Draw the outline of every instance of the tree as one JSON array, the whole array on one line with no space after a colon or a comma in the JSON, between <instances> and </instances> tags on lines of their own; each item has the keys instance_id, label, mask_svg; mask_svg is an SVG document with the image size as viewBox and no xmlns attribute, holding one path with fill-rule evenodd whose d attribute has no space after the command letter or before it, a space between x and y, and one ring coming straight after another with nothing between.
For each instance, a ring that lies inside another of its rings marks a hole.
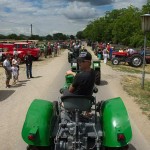
<instances>
[{"instance_id":1,"label":"tree","mask_svg":"<svg viewBox=\"0 0 150 150\"><path fill-rule=\"evenodd\" d=\"M83 31L78 31L76 35L77 38L80 39L84 39Z\"/></svg>"},{"instance_id":2,"label":"tree","mask_svg":"<svg viewBox=\"0 0 150 150\"><path fill-rule=\"evenodd\" d=\"M53 39L54 38L50 35L47 35L45 39L48 40L48 41Z\"/></svg>"},{"instance_id":3,"label":"tree","mask_svg":"<svg viewBox=\"0 0 150 150\"><path fill-rule=\"evenodd\" d=\"M73 40L75 40L75 36L74 35L70 35L70 39Z\"/></svg>"},{"instance_id":4,"label":"tree","mask_svg":"<svg viewBox=\"0 0 150 150\"><path fill-rule=\"evenodd\" d=\"M53 39L56 40L66 40L67 38L67 36L61 33L57 33L53 34Z\"/></svg>"}]
</instances>

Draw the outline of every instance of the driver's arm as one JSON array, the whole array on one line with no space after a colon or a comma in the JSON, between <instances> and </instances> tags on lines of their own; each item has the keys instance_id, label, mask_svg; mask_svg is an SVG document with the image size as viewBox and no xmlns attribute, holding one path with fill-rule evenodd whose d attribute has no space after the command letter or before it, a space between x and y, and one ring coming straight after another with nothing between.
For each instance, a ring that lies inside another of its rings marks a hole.
<instances>
[{"instance_id":1,"label":"driver's arm","mask_svg":"<svg viewBox=\"0 0 150 150\"><path fill-rule=\"evenodd\" d=\"M69 88L69 92L73 93L79 85L80 81L79 83L80 79L80 78L79 74L76 74L75 78L74 76L74 81L73 82L70 86Z\"/></svg>"},{"instance_id":2,"label":"driver's arm","mask_svg":"<svg viewBox=\"0 0 150 150\"><path fill-rule=\"evenodd\" d=\"M75 89L72 85L70 85L69 90L69 92L73 93Z\"/></svg>"}]
</instances>

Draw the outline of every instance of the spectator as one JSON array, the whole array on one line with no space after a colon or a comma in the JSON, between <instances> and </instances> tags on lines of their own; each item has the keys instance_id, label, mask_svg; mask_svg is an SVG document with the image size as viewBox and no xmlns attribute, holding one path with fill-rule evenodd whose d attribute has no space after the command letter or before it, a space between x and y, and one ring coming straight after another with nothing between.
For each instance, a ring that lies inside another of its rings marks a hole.
<instances>
[{"instance_id":1,"label":"spectator","mask_svg":"<svg viewBox=\"0 0 150 150\"><path fill-rule=\"evenodd\" d=\"M7 54L6 58L3 63L3 68L5 69L6 79L6 88L10 88L11 85L9 84L10 82L11 77L12 79L11 69L10 56L8 55Z\"/></svg>"},{"instance_id":2,"label":"spectator","mask_svg":"<svg viewBox=\"0 0 150 150\"><path fill-rule=\"evenodd\" d=\"M130 48L129 49L128 47L127 52L129 55L134 53L136 51L134 49Z\"/></svg>"},{"instance_id":3,"label":"spectator","mask_svg":"<svg viewBox=\"0 0 150 150\"><path fill-rule=\"evenodd\" d=\"M32 57L29 51L28 51L26 56L25 57L26 70L26 74L28 79L30 78L34 78L32 75L32 61L33 63Z\"/></svg>"},{"instance_id":4,"label":"spectator","mask_svg":"<svg viewBox=\"0 0 150 150\"><path fill-rule=\"evenodd\" d=\"M15 46L13 49L13 56L18 56L18 52Z\"/></svg>"},{"instance_id":5,"label":"spectator","mask_svg":"<svg viewBox=\"0 0 150 150\"><path fill-rule=\"evenodd\" d=\"M48 52L48 45L47 44L43 45L45 46L44 51L44 57L47 58Z\"/></svg>"},{"instance_id":6,"label":"spectator","mask_svg":"<svg viewBox=\"0 0 150 150\"><path fill-rule=\"evenodd\" d=\"M61 53L61 47L59 43L57 44L58 54L59 56Z\"/></svg>"},{"instance_id":7,"label":"spectator","mask_svg":"<svg viewBox=\"0 0 150 150\"><path fill-rule=\"evenodd\" d=\"M113 48L115 47L110 47L109 56L110 61L112 58Z\"/></svg>"},{"instance_id":8,"label":"spectator","mask_svg":"<svg viewBox=\"0 0 150 150\"><path fill-rule=\"evenodd\" d=\"M18 72L17 61L15 61L12 65L11 69L12 73L13 80L13 84L16 84L16 82L18 78Z\"/></svg>"},{"instance_id":9,"label":"spectator","mask_svg":"<svg viewBox=\"0 0 150 150\"><path fill-rule=\"evenodd\" d=\"M97 54L98 59L101 60L102 58L102 51L99 47Z\"/></svg>"},{"instance_id":10,"label":"spectator","mask_svg":"<svg viewBox=\"0 0 150 150\"><path fill-rule=\"evenodd\" d=\"M107 62L108 57L109 53L108 55L108 50L106 49L104 49L103 52L104 63L106 64Z\"/></svg>"},{"instance_id":11,"label":"spectator","mask_svg":"<svg viewBox=\"0 0 150 150\"><path fill-rule=\"evenodd\" d=\"M18 75L16 80L19 81L19 68L20 70L19 66L21 61L19 57L18 57L16 54L12 60L12 65L15 64L18 69L17 72L18 72L17 75Z\"/></svg>"}]
</instances>

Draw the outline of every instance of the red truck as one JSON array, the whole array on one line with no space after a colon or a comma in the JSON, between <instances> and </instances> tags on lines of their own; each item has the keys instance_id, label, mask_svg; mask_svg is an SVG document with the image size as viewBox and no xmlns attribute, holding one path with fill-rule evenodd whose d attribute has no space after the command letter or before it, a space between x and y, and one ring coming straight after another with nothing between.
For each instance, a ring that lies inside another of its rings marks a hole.
<instances>
[{"instance_id":1,"label":"red truck","mask_svg":"<svg viewBox=\"0 0 150 150\"><path fill-rule=\"evenodd\" d=\"M8 55L13 56L13 51L14 47L17 49L18 55L22 62L23 60L24 62L24 58L27 53L27 52L31 52L30 53L32 56L34 60L38 60L40 56L40 49L35 47L32 43L22 42L17 42L13 43L0 43L0 50L1 48L3 52L3 56L4 55L10 54Z\"/></svg>"}]
</instances>

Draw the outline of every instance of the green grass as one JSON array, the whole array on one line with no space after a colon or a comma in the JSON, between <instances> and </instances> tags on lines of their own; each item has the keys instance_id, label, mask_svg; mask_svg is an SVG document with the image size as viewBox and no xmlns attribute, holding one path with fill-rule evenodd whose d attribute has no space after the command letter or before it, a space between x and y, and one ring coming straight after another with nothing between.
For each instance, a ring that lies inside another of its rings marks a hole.
<instances>
[{"instance_id":1,"label":"green grass","mask_svg":"<svg viewBox=\"0 0 150 150\"><path fill-rule=\"evenodd\" d=\"M127 64L123 63L118 65L114 65L110 62L112 61L108 61L107 65L111 66L112 68L112 69L124 72L132 73L141 74L143 70L143 69L142 65L141 67L137 67L136 69L136 67L132 67ZM150 64L147 64L145 67L145 72L146 74L150 74Z\"/></svg>"},{"instance_id":2,"label":"green grass","mask_svg":"<svg viewBox=\"0 0 150 150\"><path fill-rule=\"evenodd\" d=\"M150 80L145 80L144 85L144 89L141 88L141 79L137 77L133 76L123 76L123 79L122 77L121 83L124 89L127 93L133 97L134 97L135 101L140 107L144 115L145 114L149 119L150 121Z\"/></svg>"},{"instance_id":3,"label":"green grass","mask_svg":"<svg viewBox=\"0 0 150 150\"><path fill-rule=\"evenodd\" d=\"M112 69L123 72L132 73L132 77L131 75L124 75L121 81L121 83L124 89L130 96L134 97L135 101L140 107L140 110L141 108L143 114L145 114L148 118L150 121L150 79L145 79L144 85L144 89L141 88L142 79L135 76L133 75L136 74L141 74L143 70L143 66L135 68L136 67L132 67L127 64L123 63L118 65L114 65L110 62L112 61L108 61L107 65L111 66L112 68ZM150 73L150 64L147 64L145 67L145 73L149 75Z\"/></svg>"}]
</instances>

